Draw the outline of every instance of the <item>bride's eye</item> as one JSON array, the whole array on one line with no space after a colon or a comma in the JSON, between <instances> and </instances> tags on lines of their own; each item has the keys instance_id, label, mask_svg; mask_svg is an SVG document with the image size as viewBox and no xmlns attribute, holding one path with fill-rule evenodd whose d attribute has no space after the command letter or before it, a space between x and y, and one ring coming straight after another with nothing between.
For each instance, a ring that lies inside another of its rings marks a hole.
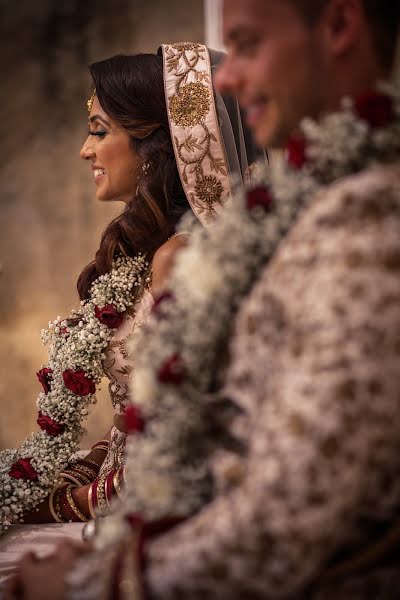
<instances>
[{"instance_id":1,"label":"bride's eye","mask_svg":"<svg viewBox=\"0 0 400 600\"><path fill-rule=\"evenodd\" d=\"M107 134L107 132L103 130L94 131L90 131L89 129L89 135L96 136L102 138Z\"/></svg>"}]
</instances>

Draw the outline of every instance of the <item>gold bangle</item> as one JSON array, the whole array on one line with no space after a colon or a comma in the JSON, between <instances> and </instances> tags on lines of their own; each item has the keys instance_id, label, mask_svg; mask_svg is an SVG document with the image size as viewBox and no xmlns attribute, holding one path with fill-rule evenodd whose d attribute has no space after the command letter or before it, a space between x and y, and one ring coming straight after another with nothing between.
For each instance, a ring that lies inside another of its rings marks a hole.
<instances>
[{"instance_id":1,"label":"gold bangle","mask_svg":"<svg viewBox=\"0 0 400 600\"><path fill-rule=\"evenodd\" d=\"M105 489L105 484L108 473L102 475L98 478L97 495L97 500L99 512L100 516L105 516L109 513L109 509L106 498Z\"/></svg>"},{"instance_id":2,"label":"gold bangle","mask_svg":"<svg viewBox=\"0 0 400 600\"><path fill-rule=\"evenodd\" d=\"M88 502L89 512L92 518L95 519L96 517L96 515L93 506L93 496L92 498L93 491L93 487L94 483L93 481L89 488L88 495Z\"/></svg>"},{"instance_id":3,"label":"gold bangle","mask_svg":"<svg viewBox=\"0 0 400 600\"><path fill-rule=\"evenodd\" d=\"M63 523L64 522L60 515L57 512L54 506L54 497L56 492L67 484L62 484L55 486L52 490L49 499L49 509L52 516L55 522L59 523Z\"/></svg>"},{"instance_id":4,"label":"gold bangle","mask_svg":"<svg viewBox=\"0 0 400 600\"><path fill-rule=\"evenodd\" d=\"M79 510L74 501L72 495L71 491L74 486L70 485L68 485L66 491L66 496L68 504L74 514L78 517L81 522L87 522L88 518Z\"/></svg>"},{"instance_id":5,"label":"gold bangle","mask_svg":"<svg viewBox=\"0 0 400 600\"><path fill-rule=\"evenodd\" d=\"M73 470L80 472L86 476L87 477L92 477L93 479L96 478L98 472L96 469L96 471L90 467L81 464L77 464L77 465L73 467Z\"/></svg>"},{"instance_id":6,"label":"gold bangle","mask_svg":"<svg viewBox=\"0 0 400 600\"><path fill-rule=\"evenodd\" d=\"M82 486L82 482L75 478L72 474L63 472L61 473L60 474L60 478L61 476L66 483L68 482L68 481L74 484L74 486L80 487Z\"/></svg>"},{"instance_id":7,"label":"gold bangle","mask_svg":"<svg viewBox=\"0 0 400 600\"><path fill-rule=\"evenodd\" d=\"M80 477L85 480L85 483L90 483L96 478L97 474L98 473L88 467L85 467L80 465L75 467L73 467L70 471L66 471L71 473L77 477Z\"/></svg>"},{"instance_id":8,"label":"gold bangle","mask_svg":"<svg viewBox=\"0 0 400 600\"><path fill-rule=\"evenodd\" d=\"M99 445L95 447L94 450L100 450L105 452L108 453L109 448L108 444L107 446Z\"/></svg>"},{"instance_id":9,"label":"gold bangle","mask_svg":"<svg viewBox=\"0 0 400 600\"><path fill-rule=\"evenodd\" d=\"M91 450L101 449L105 451L108 451L108 449L112 441L103 439L104 440L99 440L99 441L92 445Z\"/></svg>"},{"instance_id":10,"label":"gold bangle","mask_svg":"<svg viewBox=\"0 0 400 600\"><path fill-rule=\"evenodd\" d=\"M123 490L123 486L121 482L121 469L118 469L115 473L113 479L113 483L115 491L118 497L121 498Z\"/></svg>"},{"instance_id":11,"label":"gold bangle","mask_svg":"<svg viewBox=\"0 0 400 600\"><path fill-rule=\"evenodd\" d=\"M90 464L94 465L96 469L96 474L99 469L101 465L100 465L95 461L90 459L86 459L80 459ZM79 460L77 464L81 464Z\"/></svg>"},{"instance_id":12,"label":"gold bangle","mask_svg":"<svg viewBox=\"0 0 400 600\"><path fill-rule=\"evenodd\" d=\"M99 465L96 461L88 459L82 459L71 465L71 468L79 469L83 469L87 471L90 471L96 475L97 475L101 465Z\"/></svg>"}]
</instances>

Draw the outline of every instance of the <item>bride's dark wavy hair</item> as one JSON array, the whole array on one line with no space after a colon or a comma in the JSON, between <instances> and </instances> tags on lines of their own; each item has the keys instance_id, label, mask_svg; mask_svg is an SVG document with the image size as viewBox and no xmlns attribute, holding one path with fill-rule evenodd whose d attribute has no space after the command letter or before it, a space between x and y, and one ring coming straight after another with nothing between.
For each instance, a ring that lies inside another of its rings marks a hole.
<instances>
[{"instance_id":1,"label":"bride's dark wavy hair","mask_svg":"<svg viewBox=\"0 0 400 600\"><path fill-rule=\"evenodd\" d=\"M125 210L109 224L103 234L94 260L85 267L78 278L77 287L80 299L88 298L91 284L99 275L110 271L114 257L118 254L133 256L142 251L150 260L155 252L173 232L177 222L189 206L180 181L170 134L164 90L162 57L154 54L138 54L134 55L118 55L92 64L89 68L99 103L108 116L124 128L129 133L132 150L138 155L141 164L149 163L148 173L138 179L138 193L132 188L132 201L126 205Z\"/></svg>"}]
</instances>

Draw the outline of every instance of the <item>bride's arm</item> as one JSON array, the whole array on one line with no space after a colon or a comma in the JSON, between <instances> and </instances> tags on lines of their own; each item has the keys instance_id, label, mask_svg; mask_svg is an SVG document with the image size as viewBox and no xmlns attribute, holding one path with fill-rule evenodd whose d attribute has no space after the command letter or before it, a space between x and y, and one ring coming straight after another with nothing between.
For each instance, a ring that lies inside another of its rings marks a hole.
<instances>
[{"instance_id":1,"label":"bride's arm","mask_svg":"<svg viewBox=\"0 0 400 600\"><path fill-rule=\"evenodd\" d=\"M50 493L38 506L37 508L24 514L24 523L50 523L55 521L50 510ZM78 508L85 516L89 517L88 494L90 484L77 487L72 490L72 496ZM84 458L85 461L91 461L99 468L100 468L107 453L105 449L98 447L93 447L90 451ZM109 441L111 437L111 428L104 436L101 440ZM64 471L68 472L69 468Z\"/></svg>"}]
</instances>

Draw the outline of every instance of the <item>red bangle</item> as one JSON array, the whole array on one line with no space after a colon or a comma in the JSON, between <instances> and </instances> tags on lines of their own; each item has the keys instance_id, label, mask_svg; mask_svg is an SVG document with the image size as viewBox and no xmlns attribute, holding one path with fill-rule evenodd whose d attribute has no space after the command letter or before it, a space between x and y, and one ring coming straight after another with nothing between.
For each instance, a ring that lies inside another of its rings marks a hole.
<instances>
[{"instance_id":1,"label":"red bangle","mask_svg":"<svg viewBox=\"0 0 400 600\"><path fill-rule=\"evenodd\" d=\"M114 479L115 471L113 468L108 474L105 483L105 492L106 500L109 507L110 503L114 494Z\"/></svg>"},{"instance_id":2,"label":"red bangle","mask_svg":"<svg viewBox=\"0 0 400 600\"><path fill-rule=\"evenodd\" d=\"M63 512L68 523L69 522L73 521L72 522L76 521L76 517L71 508L67 499L67 487L69 486L64 486L61 491L60 494L60 507L62 514Z\"/></svg>"},{"instance_id":3,"label":"red bangle","mask_svg":"<svg viewBox=\"0 0 400 600\"><path fill-rule=\"evenodd\" d=\"M97 492L98 486L98 479L95 479L93 483L92 484L92 501L93 509L96 511L98 504L98 496Z\"/></svg>"},{"instance_id":4,"label":"red bangle","mask_svg":"<svg viewBox=\"0 0 400 600\"><path fill-rule=\"evenodd\" d=\"M92 472L96 472L96 474L97 474L100 468L100 464L99 466L95 461L82 459L76 462L74 466L78 468L81 466L91 470Z\"/></svg>"}]
</instances>

